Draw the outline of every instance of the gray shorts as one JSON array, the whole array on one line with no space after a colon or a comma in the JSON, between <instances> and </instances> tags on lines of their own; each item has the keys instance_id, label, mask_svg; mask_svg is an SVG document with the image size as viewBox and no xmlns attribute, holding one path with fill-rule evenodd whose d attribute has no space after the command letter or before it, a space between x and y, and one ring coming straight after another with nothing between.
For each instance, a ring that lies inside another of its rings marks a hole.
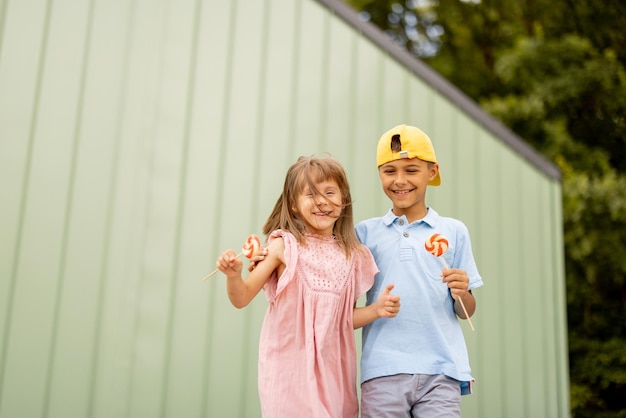
<instances>
[{"instance_id":1,"label":"gray shorts","mask_svg":"<svg viewBox=\"0 0 626 418\"><path fill-rule=\"evenodd\" d=\"M363 383L361 387L361 418L461 418L460 406L461 400L460 382L443 375L422 375L400 374L391 376L382 377L369 380Z\"/></svg>"}]
</instances>

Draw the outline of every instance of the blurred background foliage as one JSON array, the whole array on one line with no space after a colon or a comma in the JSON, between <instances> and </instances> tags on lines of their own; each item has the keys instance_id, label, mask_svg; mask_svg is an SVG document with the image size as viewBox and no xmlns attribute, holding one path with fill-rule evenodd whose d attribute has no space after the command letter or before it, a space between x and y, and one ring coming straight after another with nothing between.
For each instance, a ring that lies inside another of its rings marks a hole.
<instances>
[{"instance_id":1,"label":"blurred background foliage","mask_svg":"<svg viewBox=\"0 0 626 418\"><path fill-rule=\"evenodd\" d=\"M565 259L566 266L571 410L573 418L626 417L626 170L626 0L519 0L514 2L507 0L343 0L359 12L361 18L378 26L396 43L428 64L558 166L562 170Z\"/></svg>"}]
</instances>

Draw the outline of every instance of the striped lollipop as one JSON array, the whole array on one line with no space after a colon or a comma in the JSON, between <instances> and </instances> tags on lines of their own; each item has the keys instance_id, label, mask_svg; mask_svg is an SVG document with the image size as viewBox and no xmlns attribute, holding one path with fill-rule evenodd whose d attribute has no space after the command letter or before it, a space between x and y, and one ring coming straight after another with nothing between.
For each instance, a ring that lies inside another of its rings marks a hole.
<instances>
[{"instance_id":1,"label":"striped lollipop","mask_svg":"<svg viewBox=\"0 0 626 418\"><path fill-rule=\"evenodd\" d=\"M254 254L258 252L261 246L260 238L256 234L252 234L247 237L246 241L242 247L242 251L236 255L236 259L237 258L243 255L250 259L254 256ZM216 269L202 279L206 280L212 276L220 270Z\"/></svg>"},{"instance_id":2,"label":"striped lollipop","mask_svg":"<svg viewBox=\"0 0 626 418\"><path fill-rule=\"evenodd\" d=\"M261 246L260 240L258 236L254 234L248 236L246 241L242 247L242 254L246 256L247 258L251 258L258 251Z\"/></svg>"},{"instance_id":3,"label":"striped lollipop","mask_svg":"<svg viewBox=\"0 0 626 418\"><path fill-rule=\"evenodd\" d=\"M449 244L447 239L441 234L435 233L430 236L425 243L425 247L427 251L434 255L438 257L442 255L447 251Z\"/></svg>"},{"instance_id":4,"label":"striped lollipop","mask_svg":"<svg viewBox=\"0 0 626 418\"><path fill-rule=\"evenodd\" d=\"M437 257L441 261L444 268L449 268L445 260L442 256L448 249L449 243L447 239L442 234L435 233L428 238L425 243L425 249L432 254ZM467 319L471 329L474 331L474 327L461 298L458 298L458 302L459 301Z\"/></svg>"}]
</instances>

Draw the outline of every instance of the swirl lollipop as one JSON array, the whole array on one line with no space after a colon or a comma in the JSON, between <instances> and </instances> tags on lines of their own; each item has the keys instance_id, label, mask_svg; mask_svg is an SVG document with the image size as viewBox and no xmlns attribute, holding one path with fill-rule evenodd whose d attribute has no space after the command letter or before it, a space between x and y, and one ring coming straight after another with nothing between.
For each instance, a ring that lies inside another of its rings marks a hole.
<instances>
[{"instance_id":1,"label":"swirl lollipop","mask_svg":"<svg viewBox=\"0 0 626 418\"><path fill-rule=\"evenodd\" d=\"M445 260L442 256L447 250L449 245L448 241L442 234L435 233L428 238L425 243L425 249L429 252L435 256L441 261L444 268L449 268ZM462 300L461 298L456 299L459 301L467 319L471 329L474 331L474 327Z\"/></svg>"},{"instance_id":2,"label":"swirl lollipop","mask_svg":"<svg viewBox=\"0 0 626 418\"><path fill-rule=\"evenodd\" d=\"M241 254L245 256L250 259L260 249L261 245L259 237L254 234L248 236L246 241L243 245Z\"/></svg>"},{"instance_id":3,"label":"swirl lollipop","mask_svg":"<svg viewBox=\"0 0 626 418\"><path fill-rule=\"evenodd\" d=\"M449 244L447 239L441 234L435 233L429 237L425 243L426 250L437 257L441 256L447 251ZM445 266L445 261L446 260L442 259L444 264Z\"/></svg>"},{"instance_id":4,"label":"swirl lollipop","mask_svg":"<svg viewBox=\"0 0 626 418\"><path fill-rule=\"evenodd\" d=\"M247 238L246 242L243 244L241 252L235 256L237 258L244 254L249 259L254 256L254 254L258 252L261 246L260 240L258 236L254 234L250 234ZM216 269L202 279L206 280L212 276L220 270Z\"/></svg>"}]
</instances>

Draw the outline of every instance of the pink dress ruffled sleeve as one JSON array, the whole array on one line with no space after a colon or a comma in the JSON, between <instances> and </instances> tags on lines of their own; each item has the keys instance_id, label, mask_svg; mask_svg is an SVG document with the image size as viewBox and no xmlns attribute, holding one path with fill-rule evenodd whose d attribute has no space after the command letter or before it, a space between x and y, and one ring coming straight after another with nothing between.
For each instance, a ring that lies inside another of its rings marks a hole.
<instances>
[{"instance_id":1,"label":"pink dress ruffled sleeve","mask_svg":"<svg viewBox=\"0 0 626 418\"><path fill-rule=\"evenodd\" d=\"M371 288L378 269L369 250L363 246L361 251L354 251L349 260L333 238L307 236L306 245L301 245L292 234L278 230L271 233L268 242L281 237L285 243L285 258L286 268L280 277L272 276L263 288L269 304L266 312L259 343L258 384L262 415L269 418L293 417L338 418L357 418L359 409L356 388L356 351L353 326L353 308L358 298Z\"/></svg>"}]
</instances>

